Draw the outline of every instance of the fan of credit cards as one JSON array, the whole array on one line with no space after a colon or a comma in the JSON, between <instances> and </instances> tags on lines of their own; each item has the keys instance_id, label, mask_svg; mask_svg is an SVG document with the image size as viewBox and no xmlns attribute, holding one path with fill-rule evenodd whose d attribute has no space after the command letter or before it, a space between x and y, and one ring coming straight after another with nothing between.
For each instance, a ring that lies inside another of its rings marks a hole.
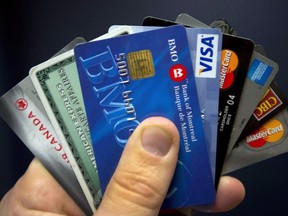
<instances>
[{"instance_id":1,"label":"fan of credit cards","mask_svg":"<svg viewBox=\"0 0 288 216\"><path fill-rule=\"evenodd\" d=\"M23 142L42 163L88 216L96 211L125 146L131 134L144 119L153 116L163 116L174 122L180 132L180 148L176 170L161 210L163 214L171 209L185 215L190 215L193 209L210 209L215 199L220 176L278 155L288 151L287 134L288 128L287 98L278 87L275 78L279 70L276 62L268 58L264 48L250 39L239 36L226 20L220 19L207 25L187 14L180 14L174 22L156 17L145 17L140 25L130 26L124 25L112 25L107 33L87 43L83 38L76 38L48 60L31 68L29 75L13 88L0 98L0 114Z\"/></svg>"}]
</instances>

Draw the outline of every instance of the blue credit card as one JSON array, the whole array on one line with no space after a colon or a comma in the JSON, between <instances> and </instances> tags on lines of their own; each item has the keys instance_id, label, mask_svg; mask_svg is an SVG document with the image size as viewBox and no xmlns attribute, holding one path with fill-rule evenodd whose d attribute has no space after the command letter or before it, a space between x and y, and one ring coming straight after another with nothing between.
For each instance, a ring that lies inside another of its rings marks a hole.
<instances>
[{"instance_id":1,"label":"blue credit card","mask_svg":"<svg viewBox=\"0 0 288 216\"><path fill-rule=\"evenodd\" d=\"M198 93L199 101L200 108L203 120L204 129L206 137L206 141L208 145L211 166L213 177L215 178L217 142L218 126L219 101L220 91L219 92L220 85L219 81L220 77L220 66L222 46L222 33L218 29L198 28L188 28L187 31L188 39L192 61L195 73L196 88Z\"/></svg>"},{"instance_id":2,"label":"blue credit card","mask_svg":"<svg viewBox=\"0 0 288 216\"><path fill-rule=\"evenodd\" d=\"M204 127L204 130L208 147L209 155L213 178L215 178L216 166L216 154L217 144L218 122L220 86L219 80L220 78L220 66L222 46L222 34L219 29L207 28L186 28L192 62L194 73L199 102L200 109ZM158 29L163 27L145 26L129 26L133 33L137 33L147 31ZM109 30L117 29L120 25L113 25Z\"/></svg>"},{"instance_id":3,"label":"blue credit card","mask_svg":"<svg viewBox=\"0 0 288 216\"><path fill-rule=\"evenodd\" d=\"M166 28L134 34L78 45L74 50L88 121L100 179L102 192L104 192L117 165L124 147L131 133L145 118L153 116L162 116L168 118L174 122L180 133L180 148L177 166L169 191L163 204L163 209L188 206L205 205L213 203L215 199L215 190L204 133L192 65L186 30L183 26L174 26Z\"/></svg>"}]
</instances>

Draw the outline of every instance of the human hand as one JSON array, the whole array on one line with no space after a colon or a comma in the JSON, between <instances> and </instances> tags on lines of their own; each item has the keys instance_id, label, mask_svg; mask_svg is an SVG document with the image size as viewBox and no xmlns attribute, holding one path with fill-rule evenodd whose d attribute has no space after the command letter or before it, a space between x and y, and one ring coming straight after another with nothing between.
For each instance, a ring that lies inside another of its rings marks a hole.
<instances>
[{"instance_id":1,"label":"human hand","mask_svg":"<svg viewBox=\"0 0 288 216\"><path fill-rule=\"evenodd\" d=\"M100 216L121 215L130 216L134 215L141 216L157 216L166 194L176 166L179 146L179 134L174 124L169 120L159 117L153 117L143 121L132 134L124 150L118 166L107 188L100 206L94 216ZM54 216L67 215L76 216L84 214L69 196L42 165L39 161L33 160L26 172L19 180L16 184L5 196L0 204L0 215L10 216L15 215L28 216ZM214 212L227 211L235 207L243 200L245 193L243 185L237 179L230 177L221 177L217 193L216 201L213 208Z\"/></svg>"}]
</instances>

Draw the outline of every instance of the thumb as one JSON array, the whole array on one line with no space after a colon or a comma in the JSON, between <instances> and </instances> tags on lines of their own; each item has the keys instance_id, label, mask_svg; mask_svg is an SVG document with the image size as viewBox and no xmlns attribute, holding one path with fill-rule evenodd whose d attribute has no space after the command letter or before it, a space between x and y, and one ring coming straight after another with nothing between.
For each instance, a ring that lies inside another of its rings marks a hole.
<instances>
[{"instance_id":1,"label":"thumb","mask_svg":"<svg viewBox=\"0 0 288 216\"><path fill-rule=\"evenodd\" d=\"M145 120L138 126L129 139L123 152L117 168L106 189L102 202L95 215L96 216L108 216L112 215L125 216L130 216L134 215L141 216L157 216L164 199L173 176L177 161L179 145L179 134L175 125L167 119L160 117L153 117Z\"/></svg>"}]
</instances>

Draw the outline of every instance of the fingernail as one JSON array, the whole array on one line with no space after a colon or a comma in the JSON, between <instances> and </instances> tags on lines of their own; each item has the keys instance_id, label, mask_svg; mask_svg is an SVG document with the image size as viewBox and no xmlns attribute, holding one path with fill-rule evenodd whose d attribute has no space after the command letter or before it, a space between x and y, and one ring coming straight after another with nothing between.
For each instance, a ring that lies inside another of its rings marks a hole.
<instances>
[{"instance_id":1,"label":"fingernail","mask_svg":"<svg viewBox=\"0 0 288 216\"><path fill-rule=\"evenodd\" d=\"M173 139L171 135L167 133L164 129L156 127L148 127L146 128L145 128L143 133L142 136L142 145L145 150L155 155L160 156L165 156L169 151L172 145L172 141Z\"/></svg>"}]
</instances>

